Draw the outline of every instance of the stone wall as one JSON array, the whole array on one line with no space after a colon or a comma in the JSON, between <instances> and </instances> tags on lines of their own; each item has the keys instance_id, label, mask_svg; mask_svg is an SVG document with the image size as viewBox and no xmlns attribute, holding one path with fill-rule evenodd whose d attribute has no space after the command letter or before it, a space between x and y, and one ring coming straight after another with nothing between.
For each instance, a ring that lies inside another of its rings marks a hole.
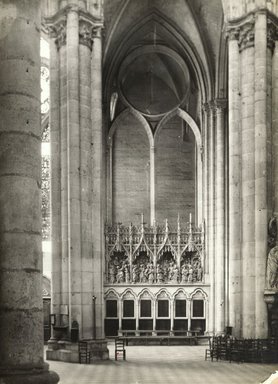
<instances>
[{"instance_id":1,"label":"stone wall","mask_svg":"<svg viewBox=\"0 0 278 384\"><path fill-rule=\"evenodd\" d=\"M113 222L118 222L127 223L136 220L136 215L143 213L147 217L149 217L150 206L149 191L149 162L150 158L149 151L149 144L147 135L139 121L130 114L125 117L122 123L117 129L114 136L113 151Z\"/></svg>"},{"instance_id":2,"label":"stone wall","mask_svg":"<svg viewBox=\"0 0 278 384\"><path fill-rule=\"evenodd\" d=\"M157 140L157 144L155 164L156 182L156 220L163 221L166 217L170 224L176 224L178 212L186 220L191 212L194 218L195 204L195 152L194 137L190 128L186 128L184 123L180 118L176 117L168 122L162 129Z\"/></svg>"}]
</instances>

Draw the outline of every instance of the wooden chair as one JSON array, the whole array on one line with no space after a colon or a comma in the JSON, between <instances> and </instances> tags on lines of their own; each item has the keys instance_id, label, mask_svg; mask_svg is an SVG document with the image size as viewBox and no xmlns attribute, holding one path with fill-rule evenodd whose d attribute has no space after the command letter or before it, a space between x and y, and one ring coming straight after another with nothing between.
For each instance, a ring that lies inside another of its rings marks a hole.
<instances>
[{"instance_id":1,"label":"wooden chair","mask_svg":"<svg viewBox=\"0 0 278 384\"><path fill-rule=\"evenodd\" d=\"M124 340L120 339L115 339L115 360L117 360L119 359L117 358L121 356L123 360L126 360L126 355L125 344Z\"/></svg>"},{"instance_id":2,"label":"wooden chair","mask_svg":"<svg viewBox=\"0 0 278 384\"><path fill-rule=\"evenodd\" d=\"M209 349L206 349L205 352L205 360L207 360L207 358L210 358L212 362L214 358L215 359L218 360L218 339L215 337L210 337L209 340Z\"/></svg>"},{"instance_id":3,"label":"wooden chair","mask_svg":"<svg viewBox=\"0 0 278 384\"><path fill-rule=\"evenodd\" d=\"M79 363L82 364L89 364L91 359L91 353L88 347L88 343L85 341L79 341L78 345L79 355Z\"/></svg>"}]
</instances>

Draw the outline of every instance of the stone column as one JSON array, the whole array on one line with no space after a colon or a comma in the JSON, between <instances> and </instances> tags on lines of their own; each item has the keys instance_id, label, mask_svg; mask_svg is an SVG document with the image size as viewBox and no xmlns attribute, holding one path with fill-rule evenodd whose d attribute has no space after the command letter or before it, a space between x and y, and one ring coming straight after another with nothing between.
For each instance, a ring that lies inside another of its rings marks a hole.
<instances>
[{"instance_id":1,"label":"stone column","mask_svg":"<svg viewBox=\"0 0 278 384\"><path fill-rule=\"evenodd\" d=\"M207 233L208 221L208 215L209 207L208 200L209 180L208 173L209 175L208 164L208 154L209 150L208 139L208 120L209 122L208 115L209 111L208 104L203 104L203 113L202 136L204 152L203 153L203 160L202 164L203 168L203 216L205 224L205 230ZM205 240L205 251L206 253L204 259L204 272L206 276L209 272L208 248L208 238L206 235Z\"/></svg>"},{"instance_id":2,"label":"stone column","mask_svg":"<svg viewBox=\"0 0 278 384\"><path fill-rule=\"evenodd\" d=\"M242 214L242 268L243 288L242 301L243 321L242 326L243 338L254 337L255 323L255 267L254 263L255 245L255 164L254 160L255 156L254 117L254 22L247 22L241 27L240 36L241 64L241 123L242 157L241 168L242 182L242 204L241 208Z\"/></svg>"},{"instance_id":3,"label":"stone column","mask_svg":"<svg viewBox=\"0 0 278 384\"><path fill-rule=\"evenodd\" d=\"M210 330L211 332L215 331L215 266L215 248L214 244L215 238L215 185L214 181L215 175L215 129L214 124L215 120L214 109L214 103L210 101L209 106L209 111L208 142L208 207L208 223L207 227L208 245L208 250L207 248L209 263L210 289L210 317Z\"/></svg>"},{"instance_id":4,"label":"stone column","mask_svg":"<svg viewBox=\"0 0 278 384\"><path fill-rule=\"evenodd\" d=\"M102 123L102 50L101 27L96 27L94 36L92 53L91 70L91 90L92 94L91 107L92 129L92 141L93 145L92 152L92 159L93 169L92 182L93 198L92 202L93 214L93 267L94 273L93 286L94 294L96 297L96 332L97 338L101 339L105 336L103 327L104 317L103 284L103 277L105 257L104 235L104 211L105 195L104 191L105 185L105 178L104 155L105 157L104 135Z\"/></svg>"},{"instance_id":5,"label":"stone column","mask_svg":"<svg viewBox=\"0 0 278 384\"><path fill-rule=\"evenodd\" d=\"M153 146L151 146L150 151L150 225L153 225L154 221L156 217L155 210L155 147Z\"/></svg>"},{"instance_id":6,"label":"stone column","mask_svg":"<svg viewBox=\"0 0 278 384\"><path fill-rule=\"evenodd\" d=\"M61 272L61 199L61 146L60 123L60 102L59 98L60 90L59 84L60 66L59 53L54 39L50 39L50 111L49 116L51 149L51 160L50 164L51 170L51 189L50 193L51 207L51 237L52 253L51 294L51 313L56 315L57 320L60 313L61 295L61 281L62 277ZM56 338L51 328L52 335L51 339L55 340Z\"/></svg>"},{"instance_id":7,"label":"stone column","mask_svg":"<svg viewBox=\"0 0 278 384\"><path fill-rule=\"evenodd\" d=\"M225 321L225 272L226 268L225 241L225 135L225 121L224 116L226 105L226 100L215 100L216 118L215 126L216 125L215 151L216 157L215 183L216 187L215 196L215 226L216 228L215 241L215 305L216 323L215 328L217 332L223 332L226 324Z\"/></svg>"},{"instance_id":8,"label":"stone column","mask_svg":"<svg viewBox=\"0 0 278 384\"><path fill-rule=\"evenodd\" d=\"M80 188L80 141L79 86L79 16L77 7L73 6L68 11L66 28L67 38L66 42L67 54L67 131L68 135L67 139L68 157L68 229L68 238L69 276L69 319L78 321L79 325L81 324L81 235Z\"/></svg>"},{"instance_id":9,"label":"stone column","mask_svg":"<svg viewBox=\"0 0 278 384\"><path fill-rule=\"evenodd\" d=\"M271 50L272 46L267 47L267 16L266 12L258 12L256 16L255 33L255 133L255 237L256 241L255 250L256 299L256 338L263 338L267 337L267 307L264 301L265 276L266 272L266 261L268 250L268 233L267 231L268 219L271 215L269 202L270 190L269 182L271 179L270 169L271 161L270 155L271 107Z\"/></svg>"},{"instance_id":10,"label":"stone column","mask_svg":"<svg viewBox=\"0 0 278 384\"><path fill-rule=\"evenodd\" d=\"M67 76L66 72L67 56L65 42L66 44L66 30L65 25L61 24L61 29L58 33L57 44L59 50L60 60L60 124L61 146L61 262L62 260L61 269L62 273L61 286L61 304L69 306L69 292L68 259L68 185L68 161L67 163L68 155L68 151L67 144L68 140L67 125Z\"/></svg>"},{"instance_id":11,"label":"stone column","mask_svg":"<svg viewBox=\"0 0 278 384\"><path fill-rule=\"evenodd\" d=\"M272 64L272 187L272 203L274 216L278 219L278 43L276 39L273 51Z\"/></svg>"},{"instance_id":12,"label":"stone column","mask_svg":"<svg viewBox=\"0 0 278 384\"><path fill-rule=\"evenodd\" d=\"M233 327L233 335L239 337L241 333L241 290L242 292L241 283L241 217L240 212L241 190L240 186L241 178L241 151L240 128L240 110L239 71L240 67L238 41L238 30L231 30L229 33L229 43L228 41L229 57L228 79L229 83L229 135L229 221L228 225L229 231L229 321L229 325Z\"/></svg>"},{"instance_id":13,"label":"stone column","mask_svg":"<svg viewBox=\"0 0 278 384\"><path fill-rule=\"evenodd\" d=\"M27 3L13 0L1 2L0 23L0 106L0 160L0 209L1 213L0 236L0 247L1 251L0 266L0 382L7 384L57 383L59 379L57 375L48 371L48 366L43 359L43 330L42 279L41 220L41 135L40 110L40 1L36 0Z\"/></svg>"},{"instance_id":14,"label":"stone column","mask_svg":"<svg viewBox=\"0 0 278 384\"><path fill-rule=\"evenodd\" d=\"M105 192L103 168L104 142L102 135L102 97L101 74L101 50L97 41L92 49L93 31L95 27L101 28L101 20L97 23L94 17L78 7L76 1L46 20L50 29L56 33L56 42L59 52L60 72L59 97L60 119L60 160L61 172L60 176L61 212L61 239L62 243L61 260L61 287L60 316L68 310L69 318L69 331L67 336L70 336L72 322L77 320L79 327L79 338L96 339L91 345L92 358L108 358L106 342L102 340L104 331L103 311L104 307L103 287L104 255L103 239L104 235L103 220L103 199L105 199ZM47 351L48 359L78 362L77 346L70 342L65 343L61 340L55 347ZM66 348L68 353L63 353Z\"/></svg>"},{"instance_id":15,"label":"stone column","mask_svg":"<svg viewBox=\"0 0 278 384\"><path fill-rule=\"evenodd\" d=\"M79 55L80 59L79 72L79 83L80 123L80 178L81 222L81 275L82 293L81 297L82 311L82 333L81 337L90 339L93 335L92 323L94 318L92 301L93 283L92 246L92 195L91 191L92 179L92 168L91 153L92 143L91 102L91 55L92 43L91 32L92 24L86 20L79 20Z\"/></svg>"}]
</instances>

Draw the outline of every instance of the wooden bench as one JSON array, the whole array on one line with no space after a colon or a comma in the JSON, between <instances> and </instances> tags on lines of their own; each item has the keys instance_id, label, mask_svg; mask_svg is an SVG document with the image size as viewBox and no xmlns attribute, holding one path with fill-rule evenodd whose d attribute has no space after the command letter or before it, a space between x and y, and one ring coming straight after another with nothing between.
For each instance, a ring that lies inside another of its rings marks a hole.
<instances>
[{"instance_id":1,"label":"wooden bench","mask_svg":"<svg viewBox=\"0 0 278 384\"><path fill-rule=\"evenodd\" d=\"M183 345L187 344L192 345L197 345L198 341L197 337L195 336L180 336L160 335L152 336L146 335L142 335L140 336L119 336L118 338L119 340L123 340L127 346L131 343L135 345Z\"/></svg>"}]
</instances>

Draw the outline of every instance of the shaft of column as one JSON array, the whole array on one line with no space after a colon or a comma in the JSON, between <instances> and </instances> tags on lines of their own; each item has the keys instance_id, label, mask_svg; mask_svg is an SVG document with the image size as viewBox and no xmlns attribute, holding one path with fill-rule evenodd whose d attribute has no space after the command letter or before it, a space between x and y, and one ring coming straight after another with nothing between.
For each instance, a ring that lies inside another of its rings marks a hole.
<instances>
[{"instance_id":1,"label":"shaft of column","mask_svg":"<svg viewBox=\"0 0 278 384\"><path fill-rule=\"evenodd\" d=\"M27 3L13 0L1 2L0 19L1 38L0 43L0 139L0 209L1 213L0 236L0 341L0 382L7 384L57 383L59 379L57 375L48 371L48 366L43 361L43 325L41 215L41 156L40 87L40 0L34 0Z\"/></svg>"},{"instance_id":2,"label":"shaft of column","mask_svg":"<svg viewBox=\"0 0 278 384\"><path fill-rule=\"evenodd\" d=\"M215 231L214 227L215 223L215 212L214 208L215 192L214 182L215 172L215 140L214 117L214 107L213 103L210 103L209 125L208 134L208 224L207 228L208 240L208 253L209 265L210 287L210 301L209 314L211 331L215 331L215 315L216 317L215 307L215 249L214 244L215 238L214 239Z\"/></svg>"},{"instance_id":3,"label":"shaft of column","mask_svg":"<svg viewBox=\"0 0 278 384\"><path fill-rule=\"evenodd\" d=\"M202 165L203 169L203 192L202 190L203 196L203 216L205 224L205 230L207 229L208 217L208 107L206 103L203 107L202 131L203 147L204 148ZM204 273L207 275L209 271L208 255L207 254L208 245L207 236L205 238L205 245L204 266Z\"/></svg>"},{"instance_id":4,"label":"shaft of column","mask_svg":"<svg viewBox=\"0 0 278 384\"><path fill-rule=\"evenodd\" d=\"M273 163L272 182L273 187L272 194L272 199L273 211L276 218L278 218L278 43L276 42L274 49L272 61L272 159Z\"/></svg>"},{"instance_id":5,"label":"shaft of column","mask_svg":"<svg viewBox=\"0 0 278 384\"><path fill-rule=\"evenodd\" d=\"M153 225L156 216L155 213L155 147L153 146L151 146L150 151L150 224Z\"/></svg>"},{"instance_id":6,"label":"shaft of column","mask_svg":"<svg viewBox=\"0 0 278 384\"><path fill-rule=\"evenodd\" d=\"M79 52L80 62L79 74L80 82L80 170L81 204L81 237L82 273L81 277L82 285L82 333L81 337L90 339L93 335L92 331L93 315L92 297L93 287L92 247L92 198L91 194L92 170L91 152L92 142L91 107L91 35L89 34L90 38L86 41L87 31L87 26L89 30L91 25L83 25L84 30L81 23Z\"/></svg>"},{"instance_id":7,"label":"shaft of column","mask_svg":"<svg viewBox=\"0 0 278 384\"><path fill-rule=\"evenodd\" d=\"M254 152L255 148L254 127L254 46L244 47L241 53L241 96L242 144L242 168L241 172L242 176L242 254L243 280L243 293L242 297L243 321L242 327L243 333L243 337L248 338L255 336L255 267L254 263L255 243L255 171Z\"/></svg>"},{"instance_id":8,"label":"shaft of column","mask_svg":"<svg viewBox=\"0 0 278 384\"><path fill-rule=\"evenodd\" d=\"M91 102L92 124L92 139L93 145L92 152L93 174L92 181L93 199L92 203L93 215L93 272L94 276L93 283L93 291L96 298L96 324L92 325L96 328L96 337L102 339L104 336L104 328L103 330L104 314L103 285L104 257L104 218L105 190L104 143L104 134L102 124L102 66L102 52L101 29L99 26L95 32L92 51L91 74L91 86L92 98Z\"/></svg>"},{"instance_id":9,"label":"shaft of column","mask_svg":"<svg viewBox=\"0 0 278 384\"><path fill-rule=\"evenodd\" d=\"M229 39L229 66L228 70L229 82L229 169L229 258L229 317L230 321L229 325L233 327L233 334L239 338L241 331L241 318L242 314L241 301L242 284L241 257L241 251L240 247L241 241L241 222L240 211L241 191L240 193L241 172L240 161L241 143L239 127L240 113L239 84L239 54L238 41L235 35L230 34Z\"/></svg>"},{"instance_id":10,"label":"shaft of column","mask_svg":"<svg viewBox=\"0 0 278 384\"><path fill-rule=\"evenodd\" d=\"M271 159L267 159L270 147L270 133L271 128L270 123L271 110L268 110L268 105L271 106L270 92L271 76L271 52L267 45L267 16L265 12L263 13L258 13L255 26L255 237L256 241L255 248L255 264L256 286L256 337L267 338L267 309L264 297L266 262L268 247L268 238L267 227L269 214L268 213L268 198L270 191L270 187L267 180L270 180L269 169L271 165Z\"/></svg>"},{"instance_id":11,"label":"shaft of column","mask_svg":"<svg viewBox=\"0 0 278 384\"><path fill-rule=\"evenodd\" d=\"M215 147L216 159L216 191L215 195L216 201L216 238L215 255L216 259L215 264L215 295L216 317L216 332L223 332L225 325L225 136L224 115L225 101L216 101L216 143Z\"/></svg>"},{"instance_id":12,"label":"shaft of column","mask_svg":"<svg viewBox=\"0 0 278 384\"><path fill-rule=\"evenodd\" d=\"M61 160L60 162L61 150L60 123L60 117L59 108L60 104L59 95L60 91L59 86L59 54L57 50L57 46L52 38L50 44L50 113L49 122L50 126L51 172L51 227L52 263L51 292L52 296L51 303L51 313L58 316L60 312L61 296L61 214L61 175L60 171L61 167Z\"/></svg>"},{"instance_id":13,"label":"shaft of column","mask_svg":"<svg viewBox=\"0 0 278 384\"><path fill-rule=\"evenodd\" d=\"M66 43L67 53L67 123L68 142L67 144L68 152L68 243L69 267L69 274L70 278L69 287L69 299L70 321L76 320L80 325L82 321L81 316L81 242L80 203L80 150L79 101L79 19L78 8L73 6L69 10L67 16L67 39Z\"/></svg>"},{"instance_id":14,"label":"shaft of column","mask_svg":"<svg viewBox=\"0 0 278 384\"><path fill-rule=\"evenodd\" d=\"M60 117L61 153L61 244L61 273L62 277L61 282L61 304L65 305L69 305L69 271L68 264L69 266L68 257L68 160L68 151L67 112L68 108L67 103L67 92L66 49L66 45L61 45L59 52L59 67L60 79L59 83L60 95Z\"/></svg>"}]
</instances>

